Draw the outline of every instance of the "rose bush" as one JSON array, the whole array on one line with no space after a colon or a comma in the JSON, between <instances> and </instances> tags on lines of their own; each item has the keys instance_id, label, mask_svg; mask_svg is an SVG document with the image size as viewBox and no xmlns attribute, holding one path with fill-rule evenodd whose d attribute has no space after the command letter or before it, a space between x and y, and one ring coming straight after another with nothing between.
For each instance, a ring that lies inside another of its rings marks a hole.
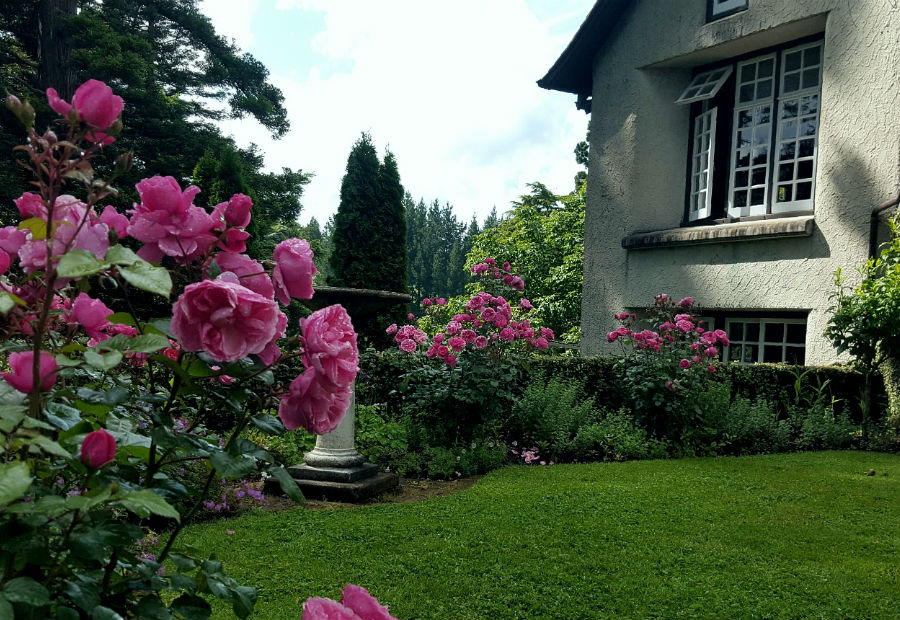
<instances>
[{"instance_id":1,"label":"rose bush","mask_svg":"<svg viewBox=\"0 0 900 620\"><path fill-rule=\"evenodd\" d=\"M655 296L653 305L646 310L647 318L640 320L648 326L639 330L637 313L620 312L613 316L622 325L606 335L607 342L620 344L623 351L618 363L620 375L631 401L630 405L637 421L655 437L680 441L685 435L699 431L703 425L703 412L698 399L707 387L710 375L716 372L721 347L726 347L730 344L725 332L721 330L707 331L692 313L696 302L689 296L676 302L665 293Z\"/></svg>"},{"instance_id":2,"label":"rose bush","mask_svg":"<svg viewBox=\"0 0 900 620\"><path fill-rule=\"evenodd\" d=\"M313 256L304 240L287 240L270 263L262 264L243 254L253 203L242 193L210 209L194 204L199 189L182 187L171 177L144 179L136 185L141 200L125 215L102 203L114 192L110 181L99 180L90 163L121 129L122 101L104 84L92 79L78 88L70 104L51 89L46 92L51 108L60 115L53 129L37 134L32 106L10 95L6 105L27 126L28 144L17 148L37 187L16 200L23 222L0 229L0 329L3 333L0 399L0 618L206 618L211 614L207 596L223 599L241 619L252 613L256 592L226 576L216 557L195 558L177 545L179 530L203 507L218 504L207 496L215 480L242 480L238 498L250 491L244 479L264 471L277 479L288 496L303 500L288 472L241 431L252 426L259 437L302 427L321 434L336 428L349 405L358 359L355 333L344 308L332 305L303 321L303 372L286 387L275 380L271 368L302 353L282 354L278 343L288 324L278 304L312 296ZM171 316L142 321L129 311L136 290L175 300ZM148 523L168 530L157 551L147 553ZM201 421L229 415L237 422L210 430ZM116 160L116 172L127 170L133 158L130 153ZM188 482L186 469L200 473L197 481Z\"/></svg>"}]
</instances>

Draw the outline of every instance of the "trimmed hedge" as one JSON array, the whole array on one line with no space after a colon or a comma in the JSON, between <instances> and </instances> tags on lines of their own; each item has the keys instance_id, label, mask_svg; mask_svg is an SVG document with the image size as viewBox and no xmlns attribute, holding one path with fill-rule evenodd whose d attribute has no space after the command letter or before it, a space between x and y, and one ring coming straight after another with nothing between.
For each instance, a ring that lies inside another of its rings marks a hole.
<instances>
[{"instance_id":1,"label":"trimmed hedge","mask_svg":"<svg viewBox=\"0 0 900 620\"><path fill-rule=\"evenodd\" d=\"M820 389L830 403L833 398L839 409L846 404L851 420L858 423L861 419L860 401L864 383L864 374L849 366L795 366L775 364L762 364L748 365L731 364L721 366L714 380L732 382L732 395L754 400L763 397L783 418L797 398L796 385L799 377L802 402L809 403ZM552 378L575 378L584 383L586 396L593 398L597 406L617 410L626 400L615 367L616 359L607 357L588 358L553 356L534 356L523 363L528 377L541 374L548 380ZM400 396L391 393L400 382L400 377L408 368L409 359L396 356L393 352L376 352L370 349L361 356L357 392L358 401L365 404L386 403L389 410L400 407L402 403ZM888 411L884 381L880 374L875 376L872 419L880 420Z\"/></svg>"}]
</instances>

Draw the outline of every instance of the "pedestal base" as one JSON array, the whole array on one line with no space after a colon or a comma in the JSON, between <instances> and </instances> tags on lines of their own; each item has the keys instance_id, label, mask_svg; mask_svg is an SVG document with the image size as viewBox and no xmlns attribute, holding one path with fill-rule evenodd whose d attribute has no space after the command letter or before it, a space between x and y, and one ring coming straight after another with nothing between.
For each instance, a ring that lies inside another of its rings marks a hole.
<instances>
[{"instance_id":1,"label":"pedestal base","mask_svg":"<svg viewBox=\"0 0 900 620\"><path fill-rule=\"evenodd\" d=\"M287 468L306 499L321 499L332 501L355 503L364 501L399 486L399 477L394 473L379 473L377 466L370 464L348 468L316 468L304 464ZM275 478L269 478L266 482L266 492L282 493L280 486Z\"/></svg>"}]
</instances>

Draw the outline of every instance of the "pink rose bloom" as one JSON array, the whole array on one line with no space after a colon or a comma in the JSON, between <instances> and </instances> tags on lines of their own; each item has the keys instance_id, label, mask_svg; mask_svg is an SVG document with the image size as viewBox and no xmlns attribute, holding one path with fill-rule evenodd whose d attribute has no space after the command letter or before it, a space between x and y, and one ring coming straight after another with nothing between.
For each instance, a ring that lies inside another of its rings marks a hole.
<instances>
[{"instance_id":1,"label":"pink rose bloom","mask_svg":"<svg viewBox=\"0 0 900 620\"><path fill-rule=\"evenodd\" d=\"M484 301L481 297L476 295L466 302L465 307L470 310L476 310L480 308L484 305Z\"/></svg>"},{"instance_id":2,"label":"pink rose bloom","mask_svg":"<svg viewBox=\"0 0 900 620\"><path fill-rule=\"evenodd\" d=\"M524 290L524 280L518 276L514 276L510 285L514 289L518 291Z\"/></svg>"},{"instance_id":3,"label":"pink rose bloom","mask_svg":"<svg viewBox=\"0 0 900 620\"><path fill-rule=\"evenodd\" d=\"M437 349L437 356L442 359L446 359L450 352L449 348L444 345L439 345Z\"/></svg>"},{"instance_id":4,"label":"pink rose bloom","mask_svg":"<svg viewBox=\"0 0 900 620\"><path fill-rule=\"evenodd\" d=\"M436 356L437 354L437 345L432 344L427 350L426 353L426 357L430 359Z\"/></svg>"},{"instance_id":5,"label":"pink rose bloom","mask_svg":"<svg viewBox=\"0 0 900 620\"><path fill-rule=\"evenodd\" d=\"M540 332L541 336L551 341L555 337L554 333L551 328L541 327ZM624 328L618 328L621 329L626 329Z\"/></svg>"},{"instance_id":6,"label":"pink rose bloom","mask_svg":"<svg viewBox=\"0 0 900 620\"><path fill-rule=\"evenodd\" d=\"M280 312L275 302L241 285L234 273L226 272L215 280L207 280L188 285L173 307L172 332L186 351L206 351L214 360L230 362L262 352L277 333Z\"/></svg>"},{"instance_id":7,"label":"pink rose bloom","mask_svg":"<svg viewBox=\"0 0 900 620\"><path fill-rule=\"evenodd\" d=\"M547 349L549 346L548 340L544 337L540 337L536 339L536 345L535 343L536 348L543 350Z\"/></svg>"},{"instance_id":8,"label":"pink rose bloom","mask_svg":"<svg viewBox=\"0 0 900 620\"><path fill-rule=\"evenodd\" d=\"M491 266L494 266L496 262L494 258L488 257L489 258L485 258L484 261L485 263Z\"/></svg>"},{"instance_id":9,"label":"pink rose bloom","mask_svg":"<svg viewBox=\"0 0 900 620\"><path fill-rule=\"evenodd\" d=\"M460 333L461 329L461 324L456 321L450 321L446 328L446 333L452 336Z\"/></svg>"},{"instance_id":10,"label":"pink rose bloom","mask_svg":"<svg viewBox=\"0 0 900 620\"><path fill-rule=\"evenodd\" d=\"M114 95L111 88L101 81L90 79L76 89L72 99L72 106L78 111L79 119L94 128L103 131L110 127L120 115L124 107L124 103L121 97Z\"/></svg>"},{"instance_id":11,"label":"pink rose bloom","mask_svg":"<svg viewBox=\"0 0 900 620\"><path fill-rule=\"evenodd\" d=\"M35 217L42 219L46 219L47 215L47 211L43 203L40 195L30 192L26 192L14 201L23 219Z\"/></svg>"},{"instance_id":12,"label":"pink rose bloom","mask_svg":"<svg viewBox=\"0 0 900 620\"><path fill-rule=\"evenodd\" d=\"M481 317L483 321L490 322L494 319L496 315L496 311L492 308L486 308L481 312Z\"/></svg>"},{"instance_id":13,"label":"pink rose bloom","mask_svg":"<svg viewBox=\"0 0 900 620\"><path fill-rule=\"evenodd\" d=\"M500 338L509 341L515 340L516 336L515 330L509 327L506 327L501 330L500 334Z\"/></svg>"},{"instance_id":14,"label":"pink rose bloom","mask_svg":"<svg viewBox=\"0 0 900 620\"><path fill-rule=\"evenodd\" d=\"M689 333L694 331L694 325L691 321L687 320L681 320L676 323L677 328L684 333Z\"/></svg>"},{"instance_id":15,"label":"pink rose bloom","mask_svg":"<svg viewBox=\"0 0 900 620\"><path fill-rule=\"evenodd\" d=\"M230 272L237 276L241 285L269 299L274 299L275 293L275 288L263 265L244 254L226 252L216 255L215 261L222 273Z\"/></svg>"},{"instance_id":16,"label":"pink rose bloom","mask_svg":"<svg viewBox=\"0 0 900 620\"><path fill-rule=\"evenodd\" d=\"M471 329L463 329L460 334L461 337L465 343L472 343L476 340L477 335L475 331Z\"/></svg>"},{"instance_id":17,"label":"pink rose bloom","mask_svg":"<svg viewBox=\"0 0 900 620\"><path fill-rule=\"evenodd\" d=\"M299 321L302 331L301 343L303 347L303 361L304 365L317 371L318 381L327 389L334 391L349 389L355 379L358 369L357 335L352 325L350 317L341 305L336 304L316 311L308 317Z\"/></svg>"},{"instance_id":18,"label":"pink rose bloom","mask_svg":"<svg viewBox=\"0 0 900 620\"><path fill-rule=\"evenodd\" d=\"M50 107L61 116L67 116L72 109L72 105L61 98L58 93L54 88L47 88L46 94Z\"/></svg>"},{"instance_id":19,"label":"pink rose bloom","mask_svg":"<svg viewBox=\"0 0 900 620\"><path fill-rule=\"evenodd\" d=\"M690 368L691 367L691 363L690 361L686 359L682 359L679 363L680 368L685 370Z\"/></svg>"},{"instance_id":20,"label":"pink rose bloom","mask_svg":"<svg viewBox=\"0 0 900 620\"><path fill-rule=\"evenodd\" d=\"M701 361L701 357L699 355L695 355L691 358L694 363L698 363Z\"/></svg>"},{"instance_id":21,"label":"pink rose bloom","mask_svg":"<svg viewBox=\"0 0 900 620\"><path fill-rule=\"evenodd\" d=\"M290 298L301 299L311 299L314 293L312 282L317 270L313 263L313 253L307 240L294 238L283 241L276 246L273 256L276 266L273 272L273 278L278 299L284 305L289 305Z\"/></svg>"},{"instance_id":22,"label":"pink rose bloom","mask_svg":"<svg viewBox=\"0 0 900 620\"><path fill-rule=\"evenodd\" d=\"M283 396L279 405L278 415L287 430L296 430L301 427L313 434L323 434L333 431L341 422L349 406L352 393L349 386L341 390L333 391L324 387L319 380L321 377L315 368L307 368L305 372L291 382L288 393Z\"/></svg>"},{"instance_id":23,"label":"pink rose bloom","mask_svg":"<svg viewBox=\"0 0 900 620\"><path fill-rule=\"evenodd\" d=\"M510 263L508 262L504 262L502 266L505 271L510 271L511 267Z\"/></svg>"},{"instance_id":24,"label":"pink rose bloom","mask_svg":"<svg viewBox=\"0 0 900 620\"><path fill-rule=\"evenodd\" d=\"M98 469L114 460L116 452L116 442L113 436L107 431L102 429L98 429L86 435L81 445L81 449L80 460L85 464L94 469Z\"/></svg>"},{"instance_id":25,"label":"pink rose bloom","mask_svg":"<svg viewBox=\"0 0 900 620\"><path fill-rule=\"evenodd\" d=\"M124 215L119 213L113 206L109 205L104 208L99 218L100 222L106 224L110 230L115 230L119 239L121 239L127 236L127 229L129 222L128 218Z\"/></svg>"},{"instance_id":26,"label":"pink rose bloom","mask_svg":"<svg viewBox=\"0 0 900 620\"><path fill-rule=\"evenodd\" d=\"M448 366L452 368L456 366L457 364L457 356L450 354L446 356L445 361L447 365Z\"/></svg>"},{"instance_id":27,"label":"pink rose bloom","mask_svg":"<svg viewBox=\"0 0 900 620\"><path fill-rule=\"evenodd\" d=\"M453 349L458 351L465 348L466 342L463 338L457 336L455 337L451 337L448 341L448 345Z\"/></svg>"},{"instance_id":28,"label":"pink rose bloom","mask_svg":"<svg viewBox=\"0 0 900 620\"><path fill-rule=\"evenodd\" d=\"M527 310L533 309L533 306L529 300L525 298L521 298L519 304L520 308Z\"/></svg>"},{"instance_id":29,"label":"pink rose bloom","mask_svg":"<svg viewBox=\"0 0 900 620\"><path fill-rule=\"evenodd\" d=\"M424 307L428 307L432 305L432 301L430 298L426 298L422 300L422 304Z\"/></svg>"},{"instance_id":30,"label":"pink rose bloom","mask_svg":"<svg viewBox=\"0 0 900 620\"><path fill-rule=\"evenodd\" d=\"M276 307L276 321L275 332L272 338L258 355L265 365L270 366L282 355L280 349L276 344L279 339L285 336L287 324L287 316Z\"/></svg>"},{"instance_id":31,"label":"pink rose bloom","mask_svg":"<svg viewBox=\"0 0 900 620\"><path fill-rule=\"evenodd\" d=\"M405 339L400 343L399 348L402 351L406 353L413 353L416 349L416 342L411 339Z\"/></svg>"},{"instance_id":32,"label":"pink rose bloom","mask_svg":"<svg viewBox=\"0 0 900 620\"><path fill-rule=\"evenodd\" d=\"M389 614L388 607L382 605L364 588L351 584L347 584L342 592L342 598L340 603L328 599L315 597L309 598L304 604L301 620L398 620Z\"/></svg>"},{"instance_id":33,"label":"pink rose bloom","mask_svg":"<svg viewBox=\"0 0 900 620\"><path fill-rule=\"evenodd\" d=\"M67 246L71 249L79 248L89 251L98 259L103 259L109 246L109 227L100 221L93 209L88 209L84 203L69 195L61 195L56 198L53 218L58 224L51 240L45 239L33 240L30 230L26 234L26 242L20 247L18 252L21 264L26 273L45 269L46 265L48 242L52 247L53 264L57 263Z\"/></svg>"},{"instance_id":34,"label":"pink rose bloom","mask_svg":"<svg viewBox=\"0 0 900 620\"><path fill-rule=\"evenodd\" d=\"M612 331L607 333L606 337L607 343L611 343L617 340L619 336L618 332L616 331Z\"/></svg>"},{"instance_id":35,"label":"pink rose bloom","mask_svg":"<svg viewBox=\"0 0 900 620\"><path fill-rule=\"evenodd\" d=\"M681 313L683 314L678 314L674 317L674 321L677 323L678 321L685 320L692 321L693 317L691 314Z\"/></svg>"},{"instance_id":36,"label":"pink rose bloom","mask_svg":"<svg viewBox=\"0 0 900 620\"><path fill-rule=\"evenodd\" d=\"M408 313L407 317L409 321L410 320L415 320L415 315L412 313Z\"/></svg>"},{"instance_id":37,"label":"pink rose bloom","mask_svg":"<svg viewBox=\"0 0 900 620\"><path fill-rule=\"evenodd\" d=\"M503 315L498 313L494 318L493 323L495 327L500 328L506 328L509 324L509 318Z\"/></svg>"},{"instance_id":38,"label":"pink rose bloom","mask_svg":"<svg viewBox=\"0 0 900 620\"><path fill-rule=\"evenodd\" d=\"M705 350L704 352L707 357L714 357L716 356L718 352L716 348L711 346L706 349Z\"/></svg>"},{"instance_id":39,"label":"pink rose bloom","mask_svg":"<svg viewBox=\"0 0 900 620\"><path fill-rule=\"evenodd\" d=\"M141 181L136 184L141 200L130 212L132 216L127 233L145 244L137 253L146 260L157 262L164 256L170 256L181 262L190 262L204 256L218 237L211 232L217 221L203 209L192 204L194 198L200 189L193 185L182 191L177 181L172 177L155 176Z\"/></svg>"},{"instance_id":40,"label":"pink rose bloom","mask_svg":"<svg viewBox=\"0 0 900 620\"><path fill-rule=\"evenodd\" d=\"M245 228L249 225L251 218L252 201L250 197L240 193L234 195L226 202L220 203L214 207L215 216L220 218L229 226L240 228Z\"/></svg>"},{"instance_id":41,"label":"pink rose bloom","mask_svg":"<svg viewBox=\"0 0 900 620\"><path fill-rule=\"evenodd\" d=\"M108 317L114 312L101 301L92 298L85 293L80 293L72 305L71 312L69 316L70 321L81 325L89 337L97 337L99 333L109 325Z\"/></svg>"},{"instance_id":42,"label":"pink rose bloom","mask_svg":"<svg viewBox=\"0 0 900 620\"><path fill-rule=\"evenodd\" d=\"M676 391L676 387L673 381L666 381L665 383L665 387L671 391L674 392Z\"/></svg>"},{"instance_id":43,"label":"pink rose bloom","mask_svg":"<svg viewBox=\"0 0 900 620\"><path fill-rule=\"evenodd\" d=\"M437 298L436 302L435 303L439 306L444 306L448 305L446 299L441 297L442 298Z\"/></svg>"},{"instance_id":44,"label":"pink rose bloom","mask_svg":"<svg viewBox=\"0 0 900 620\"><path fill-rule=\"evenodd\" d=\"M19 353L10 353L8 360L12 373L2 373L2 376L10 386L19 391L27 394L31 392L33 387L33 364L34 354L32 350ZM47 352L41 351L39 361L40 391L49 391L55 383L58 369L54 356Z\"/></svg>"},{"instance_id":45,"label":"pink rose bloom","mask_svg":"<svg viewBox=\"0 0 900 620\"><path fill-rule=\"evenodd\" d=\"M715 368L713 365L709 365L711 366L708 366L708 371L711 373L715 372L716 369Z\"/></svg>"},{"instance_id":46,"label":"pink rose bloom","mask_svg":"<svg viewBox=\"0 0 900 620\"><path fill-rule=\"evenodd\" d=\"M488 341L486 337L482 335L483 336L477 336L474 342L474 345L476 349L480 350L484 349L487 345Z\"/></svg>"},{"instance_id":47,"label":"pink rose bloom","mask_svg":"<svg viewBox=\"0 0 900 620\"><path fill-rule=\"evenodd\" d=\"M385 330L387 335L392 335L396 333L398 329L398 328L396 323L392 324Z\"/></svg>"},{"instance_id":48,"label":"pink rose bloom","mask_svg":"<svg viewBox=\"0 0 900 620\"><path fill-rule=\"evenodd\" d=\"M503 282L508 285L512 285L513 280L513 276L508 274L504 276L503 277Z\"/></svg>"},{"instance_id":49,"label":"pink rose bloom","mask_svg":"<svg viewBox=\"0 0 900 620\"><path fill-rule=\"evenodd\" d=\"M690 349L696 351L699 347L700 346L699 343L693 343L690 345Z\"/></svg>"},{"instance_id":50,"label":"pink rose bloom","mask_svg":"<svg viewBox=\"0 0 900 620\"><path fill-rule=\"evenodd\" d=\"M246 241L250 236L248 232L235 228L228 228L218 239L217 247L225 252L236 253L241 253L246 251Z\"/></svg>"},{"instance_id":51,"label":"pink rose bloom","mask_svg":"<svg viewBox=\"0 0 900 620\"><path fill-rule=\"evenodd\" d=\"M356 613L337 602L330 599L318 597L310 597L304 602L301 620L362 620Z\"/></svg>"},{"instance_id":52,"label":"pink rose bloom","mask_svg":"<svg viewBox=\"0 0 900 620\"><path fill-rule=\"evenodd\" d=\"M678 305L683 308L689 308L693 306L694 302L693 298L691 297L685 297L678 302Z\"/></svg>"}]
</instances>

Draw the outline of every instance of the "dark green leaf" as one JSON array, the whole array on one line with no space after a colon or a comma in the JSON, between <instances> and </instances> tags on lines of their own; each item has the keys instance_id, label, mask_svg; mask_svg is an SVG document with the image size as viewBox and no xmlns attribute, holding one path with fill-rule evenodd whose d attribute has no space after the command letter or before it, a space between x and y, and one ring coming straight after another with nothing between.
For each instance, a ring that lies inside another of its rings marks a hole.
<instances>
[{"instance_id":1,"label":"dark green leaf","mask_svg":"<svg viewBox=\"0 0 900 620\"><path fill-rule=\"evenodd\" d=\"M142 490L130 492L119 498L116 502L139 516L144 517L154 514L165 517L173 518L180 522L180 515L176 509L167 502L160 496L150 490L142 489Z\"/></svg>"},{"instance_id":2,"label":"dark green leaf","mask_svg":"<svg viewBox=\"0 0 900 620\"><path fill-rule=\"evenodd\" d=\"M173 338L175 338L171 330L171 318L158 318L150 321L145 325L153 328L161 333Z\"/></svg>"},{"instance_id":3,"label":"dark green leaf","mask_svg":"<svg viewBox=\"0 0 900 620\"><path fill-rule=\"evenodd\" d=\"M60 605L58 605L55 611L55 615L54 617L58 620L80 620L81 616L77 610L73 608ZM1 618L6 616L0 616Z\"/></svg>"},{"instance_id":4,"label":"dark green leaf","mask_svg":"<svg viewBox=\"0 0 900 620\"><path fill-rule=\"evenodd\" d=\"M170 554L170 558L179 570L185 572L192 570L197 566L197 561L186 555L175 553Z\"/></svg>"},{"instance_id":5,"label":"dark green leaf","mask_svg":"<svg viewBox=\"0 0 900 620\"><path fill-rule=\"evenodd\" d=\"M22 462L15 461L8 463L0 464L0 505L6 504L24 495L31 483L32 479L28 465ZM15 600L11 598L8 600Z\"/></svg>"},{"instance_id":6,"label":"dark green leaf","mask_svg":"<svg viewBox=\"0 0 900 620\"><path fill-rule=\"evenodd\" d=\"M91 584L79 583L72 581L67 581L63 587L63 593L67 595L72 602L85 611L88 612L100 604L100 597L98 591L99 587L98 584Z\"/></svg>"},{"instance_id":7,"label":"dark green leaf","mask_svg":"<svg viewBox=\"0 0 900 620\"><path fill-rule=\"evenodd\" d=\"M235 614L243 620L251 614L257 600L257 594L254 588L244 586L232 587L233 599L232 607Z\"/></svg>"},{"instance_id":8,"label":"dark green leaf","mask_svg":"<svg viewBox=\"0 0 900 620\"><path fill-rule=\"evenodd\" d=\"M256 466L254 461L250 459L240 458L234 458L223 452L213 452L210 456L210 461L213 466L220 475L227 478L242 478L256 470Z\"/></svg>"},{"instance_id":9,"label":"dark green leaf","mask_svg":"<svg viewBox=\"0 0 900 620\"><path fill-rule=\"evenodd\" d=\"M85 362L97 369L103 371L111 370L120 364L123 358L123 353L119 351L111 351L105 354L101 354L94 349L89 349L84 353Z\"/></svg>"},{"instance_id":10,"label":"dark green leaf","mask_svg":"<svg viewBox=\"0 0 900 620\"><path fill-rule=\"evenodd\" d=\"M81 421L81 412L76 408L56 402L50 402L44 411L44 415L51 424L63 430L68 430L77 424Z\"/></svg>"},{"instance_id":11,"label":"dark green leaf","mask_svg":"<svg viewBox=\"0 0 900 620\"><path fill-rule=\"evenodd\" d=\"M42 606L50 604L49 592L46 587L29 577L19 577L6 582L0 592L9 602L20 603L32 606Z\"/></svg>"},{"instance_id":12,"label":"dark green leaf","mask_svg":"<svg viewBox=\"0 0 900 620\"><path fill-rule=\"evenodd\" d=\"M293 500L298 503L305 503L305 498L294 480L284 467L277 467L268 470L279 482L284 493Z\"/></svg>"},{"instance_id":13,"label":"dark green leaf","mask_svg":"<svg viewBox=\"0 0 900 620\"><path fill-rule=\"evenodd\" d=\"M92 609L89 615L92 620L124 620L121 615L109 608L99 605Z\"/></svg>"},{"instance_id":14,"label":"dark green leaf","mask_svg":"<svg viewBox=\"0 0 900 620\"><path fill-rule=\"evenodd\" d=\"M211 614L211 608L206 600L198 596L185 594L176 599L171 605L170 608L173 612L188 620L208 620Z\"/></svg>"},{"instance_id":15,"label":"dark green leaf","mask_svg":"<svg viewBox=\"0 0 900 620\"><path fill-rule=\"evenodd\" d=\"M266 414L261 414L256 416L251 417L251 422L258 428L270 434L281 436L287 431L279 418Z\"/></svg>"},{"instance_id":16,"label":"dark green leaf","mask_svg":"<svg viewBox=\"0 0 900 620\"><path fill-rule=\"evenodd\" d=\"M117 312L107 317L110 323L126 325L131 326L136 326L137 324L134 318L131 314L124 312Z\"/></svg>"},{"instance_id":17,"label":"dark green leaf","mask_svg":"<svg viewBox=\"0 0 900 620\"><path fill-rule=\"evenodd\" d=\"M119 272L126 281L133 286L142 290L160 295L164 297L168 298L172 288L172 283L170 275L166 268L154 266L145 261L141 260L127 266L119 266Z\"/></svg>"},{"instance_id":18,"label":"dark green leaf","mask_svg":"<svg viewBox=\"0 0 900 620\"><path fill-rule=\"evenodd\" d=\"M156 594L151 594L143 597L138 605L136 609L137 617L142 618L146 618L149 620L169 620L172 616L170 611Z\"/></svg>"},{"instance_id":19,"label":"dark green leaf","mask_svg":"<svg viewBox=\"0 0 900 620\"><path fill-rule=\"evenodd\" d=\"M134 251L119 245L116 245L109 248L105 256L105 261L112 264L121 265L133 265L141 260Z\"/></svg>"},{"instance_id":20,"label":"dark green leaf","mask_svg":"<svg viewBox=\"0 0 900 620\"><path fill-rule=\"evenodd\" d=\"M0 407L0 432L10 433L25 417L27 410L25 406L19 405L6 405Z\"/></svg>"},{"instance_id":21,"label":"dark green leaf","mask_svg":"<svg viewBox=\"0 0 900 620\"><path fill-rule=\"evenodd\" d=\"M95 390L88 388L79 388L77 392L78 399L90 404L100 404L113 407L126 401L129 397L129 393L127 389L120 387L115 387L108 390Z\"/></svg>"},{"instance_id":22,"label":"dark green leaf","mask_svg":"<svg viewBox=\"0 0 900 620\"><path fill-rule=\"evenodd\" d=\"M0 618L14 620L14 613L13 608L11 604L4 596L0 595Z\"/></svg>"}]
</instances>

